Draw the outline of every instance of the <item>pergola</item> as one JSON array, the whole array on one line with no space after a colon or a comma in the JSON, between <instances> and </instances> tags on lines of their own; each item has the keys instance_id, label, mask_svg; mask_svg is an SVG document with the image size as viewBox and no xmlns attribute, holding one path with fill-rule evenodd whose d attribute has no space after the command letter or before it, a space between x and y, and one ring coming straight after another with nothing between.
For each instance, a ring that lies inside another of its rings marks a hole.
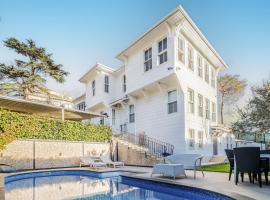
<instances>
[{"instance_id":1,"label":"pergola","mask_svg":"<svg viewBox=\"0 0 270 200\"><path fill-rule=\"evenodd\" d=\"M67 108L36 102L20 99L6 96L0 95L0 108L2 108L13 111L30 114L35 114L41 116L59 119L65 120L80 121L93 118L100 117L106 117L104 116L99 114L83 111Z\"/></svg>"}]
</instances>

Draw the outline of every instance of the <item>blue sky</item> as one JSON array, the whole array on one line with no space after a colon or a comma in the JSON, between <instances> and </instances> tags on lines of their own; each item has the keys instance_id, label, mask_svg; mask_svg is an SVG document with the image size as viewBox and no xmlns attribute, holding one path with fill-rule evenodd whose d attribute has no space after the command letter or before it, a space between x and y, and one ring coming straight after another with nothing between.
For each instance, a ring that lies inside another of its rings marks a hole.
<instances>
[{"instance_id":1,"label":"blue sky","mask_svg":"<svg viewBox=\"0 0 270 200\"><path fill-rule=\"evenodd\" d=\"M270 55L270 0L205 0L201 1L195 0L118 0L111 1L107 0L86 1L80 0L72 1L48 0L44 1L30 0L23 1L19 0L0 0L0 62L9 63L16 58L16 54L4 47L2 41L10 37L15 37L21 40L30 38L36 41L38 45L44 47L53 54L55 61L64 65L64 69L71 72L65 84L56 84L53 80L48 80L48 86L55 90L77 96L84 90L84 86L77 81L97 61L113 67L118 67L121 63L115 58L117 54L155 23L166 15L178 5L182 5L187 12L230 67L226 73L239 74L251 84L257 84L270 77L270 64L268 59Z\"/></svg>"}]
</instances>

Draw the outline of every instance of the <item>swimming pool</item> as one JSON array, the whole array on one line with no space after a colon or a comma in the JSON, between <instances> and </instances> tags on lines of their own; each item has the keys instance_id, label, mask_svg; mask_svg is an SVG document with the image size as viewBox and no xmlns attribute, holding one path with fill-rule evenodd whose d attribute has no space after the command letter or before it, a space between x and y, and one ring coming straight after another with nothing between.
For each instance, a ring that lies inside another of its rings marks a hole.
<instances>
[{"instance_id":1,"label":"swimming pool","mask_svg":"<svg viewBox=\"0 0 270 200\"><path fill-rule=\"evenodd\" d=\"M98 173L85 170L63 170L59 171L26 173L5 177L5 200L38 200L54 200L63 199L86 200L144 200L148 199L155 200L157 199L162 200L212 200L216 199L223 200L229 200L229 197L216 193L201 189L184 186L179 186L170 184L138 179L121 175L121 172L114 172Z\"/></svg>"}]
</instances>

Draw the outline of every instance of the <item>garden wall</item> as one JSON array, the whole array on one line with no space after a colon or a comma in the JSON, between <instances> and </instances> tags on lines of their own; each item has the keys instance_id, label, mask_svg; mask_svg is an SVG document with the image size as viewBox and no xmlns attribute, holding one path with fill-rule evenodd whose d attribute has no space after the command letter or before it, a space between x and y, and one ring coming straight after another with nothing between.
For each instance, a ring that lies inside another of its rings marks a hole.
<instances>
[{"instance_id":1,"label":"garden wall","mask_svg":"<svg viewBox=\"0 0 270 200\"><path fill-rule=\"evenodd\" d=\"M79 166L80 158L82 156L91 156L110 155L110 143L102 142L85 142L81 141L75 142L70 141L54 140L38 140L20 139L12 142L7 145L5 149L1 151L0 156L0 163L8 164L13 166L17 168L17 170L28 169L56 168L65 167L74 167Z\"/></svg>"}]
</instances>

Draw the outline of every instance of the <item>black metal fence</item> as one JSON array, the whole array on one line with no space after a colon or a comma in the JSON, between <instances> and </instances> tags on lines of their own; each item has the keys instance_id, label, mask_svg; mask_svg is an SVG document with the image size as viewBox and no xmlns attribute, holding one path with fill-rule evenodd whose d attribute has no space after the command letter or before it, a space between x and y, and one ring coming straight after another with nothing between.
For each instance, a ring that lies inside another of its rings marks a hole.
<instances>
[{"instance_id":1,"label":"black metal fence","mask_svg":"<svg viewBox=\"0 0 270 200\"><path fill-rule=\"evenodd\" d=\"M168 143L152 138L151 138L144 134L140 134L136 135L131 133L124 133L116 136L117 137L120 139L128 142L141 147L146 148L146 152L159 158L161 157L165 157L169 155L172 155L174 150L174 146Z\"/></svg>"}]
</instances>

